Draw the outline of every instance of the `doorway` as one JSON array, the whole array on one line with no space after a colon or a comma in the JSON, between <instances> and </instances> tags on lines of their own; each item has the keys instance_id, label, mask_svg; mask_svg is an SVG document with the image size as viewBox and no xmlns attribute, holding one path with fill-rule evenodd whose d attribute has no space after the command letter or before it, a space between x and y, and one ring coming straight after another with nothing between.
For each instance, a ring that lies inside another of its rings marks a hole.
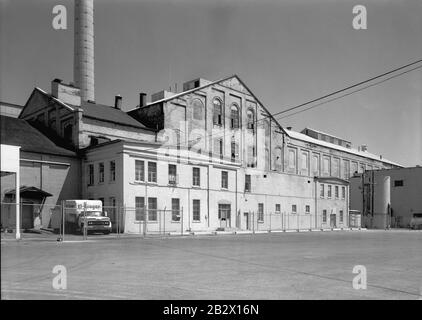
<instances>
[{"instance_id":1,"label":"doorway","mask_svg":"<svg viewBox=\"0 0 422 320\"><path fill-rule=\"evenodd\" d=\"M246 230L250 230L250 221L249 212L244 212L245 224Z\"/></svg>"},{"instance_id":2,"label":"doorway","mask_svg":"<svg viewBox=\"0 0 422 320\"><path fill-rule=\"evenodd\" d=\"M218 207L218 215L220 222L220 227L222 228L226 228L231 226L231 221L230 216L231 212L231 208L230 204L219 204Z\"/></svg>"},{"instance_id":3,"label":"doorway","mask_svg":"<svg viewBox=\"0 0 422 320\"><path fill-rule=\"evenodd\" d=\"M330 227L332 228L336 228L336 214L330 214Z\"/></svg>"}]
</instances>

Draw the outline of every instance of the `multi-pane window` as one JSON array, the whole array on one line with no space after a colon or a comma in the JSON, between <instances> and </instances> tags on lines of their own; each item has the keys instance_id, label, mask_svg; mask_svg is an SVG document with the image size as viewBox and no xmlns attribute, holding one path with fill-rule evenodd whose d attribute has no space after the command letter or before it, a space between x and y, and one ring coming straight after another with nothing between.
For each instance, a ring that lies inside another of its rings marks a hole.
<instances>
[{"instance_id":1,"label":"multi-pane window","mask_svg":"<svg viewBox=\"0 0 422 320\"><path fill-rule=\"evenodd\" d=\"M99 164L99 183L103 183L104 181L104 163L102 162L100 163Z\"/></svg>"},{"instance_id":2,"label":"multi-pane window","mask_svg":"<svg viewBox=\"0 0 422 320\"><path fill-rule=\"evenodd\" d=\"M144 161L140 160L135 160L135 180L138 181L144 181Z\"/></svg>"},{"instance_id":3,"label":"multi-pane window","mask_svg":"<svg viewBox=\"0 0 422 320\"><path fill-rule=\"evenodd\" d=\"M280 204L276 204L275 207L275 211L276 213L280 213L281 209L281 205Z\"/></svg>"},{"instance_id":4,"label":"multi-pane window","mask_svg":"<svg viewBox=\"0 0 422 320\"><path fill-rule=\"evenodd\" d=\"M258 221L264 221L264 204L262 203L258 203Z\"/></svg>"},{"instance_id":5,"label":"multi-pane window","mask_svg":"<svg viewBox=\"0 0 422 320\"><path fill-rule=\"evenodd\" d=\"M193 119L198 120L202 120L203 118L203 108L204 110L203 104L199 99L195 99L193 102Z\"/></svg>"},{"instance_id":6,"label":"multi-pane window","mask_svg":"<svg viewBox=\"0 0 422 320\"><path fill-rule=\"evenodd\" d=\"M330 174L330 158L328 156L324 156L323 161L323 175L325 176L329 176Z\"/></svg>"},{"instance_id":7,"label":"multi-pane window","mask_svg":"<svg viewBox=\"0 0 422 320\"><path fill-rule=\"evenodd\" d=\"M177 182L177 169L176 165L172 164L169 164L168 167L169 180L169 184L176 184Z\"/></svg>"},{"instance_id":8,"label":"multi-pane window","mask_svg":"<svg viewBox=\"0 0 422 320\"><path fill-rule=\"evenodd\" d=\"M346 189L343 185L342 187L342 199L345 199L346 193Z\"/></svg>"},{"instance_id":9,"label":"multi-pane window","mask_svg":"<svg viewBox=\"0 0 422 320\"><path fill-rule=\"evenodd\" d=\"M310 205L305 205L305 213L309 214L310 212Z\"/></svg>"},{"instance_id":10,"label":"multi-pane window","mask_svg":"<svg viewBox=\"0 0 422 320\"><path fill-rule=\"evenodd\" d=\"M307 152L302 152L301 159L301 169L304 171L308 171L308 165L309 157L309 153Z\"/></svg>"},{"instance_id":11,"label":"multi-pane window","mask_svg":"<svg viewBox=\"0 0 422 320\"><path fill-rule=\"evenodd\" d=\"M145 219L145 198L143 197L136 197L135 200L135 220L138 221L144 221Z\"/></svg>"},{"instance_id":12,"label":"multi-pane window","mask_svg":"<svg viewBox=\"0 0 422 320\"><path fill-rule=\"evenodd\" d=\"M213 101L213 123L216 125L222 125L222 104L220 100L216 98Z\"/></svg>"},{"instance_id":13,"label":"multi-pane window","mask_svg":"<svg viewBox=\"0 0 422 320\"><path fill-rule=\"evenodd\" d=\"M292 205L292 212L293 214L297 213L297 205L293 204L295 205Z\"/></svg>"},{"instance_id":14,"label":"multi-pane window","mask_svg":"<svg viewBox=\"0 0 422 320\"><path fill-rule=\"evenodd\" d=\"M232 105L231 108L231 127L232 129L236 129L240 127L239 120L239 110L237 106L236 105Z\"/></svg>"},{"instance_id":15,"label":"multi-pane window","mask_svg":"<svg viewBox=\"0 0 422 320\"><path fill-rule=\"evenodd\" d=\"M350 175L350 170L349 166L350 164L348 160L343 160L343 164L342 169L343 174L342 175L343 179L349 179Z\"/></svg>"},{"instance_id":16,"label":"multi-pane window","mask_svg":"<svg viewBox=\"0 0 422 320\"><path fill-rule=\"evenodd\" d=\"M231 144L231 160L232 162L236 162L236 160L238 160L239 151L239 147L237 143L234 141L232 141Z\"/></svg>"},{"instance_id":17,"label":"multi-pane window","mask_svg":"<svg viewBox=\"0 0 422 320\"><path fill-rule=\"evenodd\" d=\"M332 186L330 185L328 185L328 192L327 197L330 198L332 197Z\"/></svg>"},{"instance_id":18,"label":"multi-pane window","mask_svg":"<svg viewBox=\"0 0 422 320\"><path fill-rule=\"evenodd\" d=\"M215 139L214 140L214 153L215 155L220 157L221 159L223 156L223 139L221 138L217 138Z\"/></svg>"},{"instance_id":19,"label":"multi-pane window","mask_svg":"<svg viewBox=\"0 0 422 320\"><path fill-rule=\"evenodd\" d=\"M153 197L149 197L148 200L148 220L153 221L157 221L157 198Z\"/></svg>"},{"instance_id":20,"label":"multi-pane window","mask_svg":"<svg viewBox=\"0 0 422 320\"><path fill-rule=\"evenodd\" d=\"M248 146L247 153L247 166L250 167L255 167L255 147L253 146Z\"/></svg>"},{"instance_id":21,"label":"multi-pane window","mask_svg":"<svg viewBox=\"0 0 422 320\"><path fill-rule=\"evenodd\" d=\"M339 177L339 167L340 159L336 158L333 158L332 169L332 176L337 177Z\"/></svg>"},{"instance_id":22,"label":"multi-pane window","mask_svg":"<svg viewBox=\"0 0 422 320\"><path fill-rule=\"evenodd\" d=\"M195 221L199 222L200 220L200 200L198 199L194 199L193 202L193 221Z\"/></svg>"},{"instance_id":23,"label":"multi-pane window","mask_svg":"<svg viewBox=\"0 0 422 320\"><path fill-rule=\"evenodd\" d=\"M148 162L148 182L157 182L157 164L154 162Z\"/></svg>"},{"instance_id":24,"label":"multi-pane window","mask_svg":"<svg viewBox=\"0 0 422 320\"><path fill-rule=\"evenodd\" d=\"M324 209L322 215L322 220L325 224L327 221L327 210Z\"/></svg>"},{"instance_id":25,"label":"multi-pane window","mask_svg":"<svg viewBox=\"0 0 422 320\"><path fill-rule=\"evenodd\" d=\"M109 166L110 164L109 170L110 170L109 174L110 172L110 181L115 181L115 161L113 160L114 161L110 161Z\"/></svg>"},{"instance_id":26,"label":"multi-pane window","mask_svg":"<svg viewBox=\"0 0 422 320\"><path fill-rule=\"evenodd\" d=\"M193 180L192 179L193 186L200 186L200 168L198 167L194 167L192 168Z\"/></svg>"},{"instance_id":27,"label":"multi-pane window","mask_svg":"<svg viewBox=\"0 0 422 320\"><path fill-rule=\"evenodd\" d=\"M251 175L247 174L245 176L245 192L251 192Z\"/></svg>"},{"instance_id":28,"label":"multi-pane window","mask_svg":"<svg viewBox=\"0 0 422 320\"><path fill-rule=\"evenodd\" d=\"M335 186L335 197L336 199L339 198L339 187L337 186Z\"/></svg>"},{"instance_id":29,"label":"multi-pane window","mask_svg":"<svg viewBox=\"0 0 422 320\"><path fill-rule=\"evenodd\" d=\"M324 198L325 194L324 186L325 188L324 184L320 184L320 197L323 198Z\"/></svg>"},{"instance_id":30,"label":"multi-pane window","mask_svg":"<svg viewBox=\"0 0 422 320\"><path fill-rule=\"evenodd\" d=\"M339 222L342 223L343 223L344 216L343 211L344 210L340 210L339 213Z\"/></svg>"},{"instance_id":31,"label":"multi-pane window","mask_svg":"<svg viewBox=\"0 0 422 320\"><path fill-rule=\"evenodd\" d=\"M318 176L319 174L319 156L315 154L312 157L312 172L314 176Z\"/></svg>"},{"instance_id":32,"label":"multi-pane window","mask_svg":"<svg viewBox=\"0 0 422 320\"><path fill-rule=\"evenodd\" d=\"M93 185L94 183L94 166L93 164L89 164L88 167L88 175L89 179L88 181L88 185Z\"/></svg>"},{"instance_id":33,"label":"multi-pane window","mask_svg":"<svg viewBox=\"0 0 422 320\"><path fill-rule=\"evenodd\" d=\"M180 221L180 199L176 198L172 198L172 221L176 222Z\"/></svg>"},{"instance_id":34,"label":"multi-pane window","mask_svg":"<svg viewBox=\"0 0 422 320\"><path fill-rule=\"evenodd\" d=\"M228 172L226 171L221 171L221 188L226 189L228 189Z\"/></svg>"},{"instance_id":35,"label":"multi-pane window","mask_svg":"<svg viewBox=\"0 0 422 320\"><path fill-rule=\"evenodd\" d=\"M253 131L255 124L255 118L254 111L251 109L250 108L247 112L247 129L252 129Z\"/></svg>"},{"instance_id":36,"label":"multi-pane window","mask_svg":"<svg viewBox=\"0 0 422 320\"><path fill-rule=\"evenodd\" d=\"M403 187L404 185L403 180L394 180L394 187Z\"/></svg>"}]
</instances>

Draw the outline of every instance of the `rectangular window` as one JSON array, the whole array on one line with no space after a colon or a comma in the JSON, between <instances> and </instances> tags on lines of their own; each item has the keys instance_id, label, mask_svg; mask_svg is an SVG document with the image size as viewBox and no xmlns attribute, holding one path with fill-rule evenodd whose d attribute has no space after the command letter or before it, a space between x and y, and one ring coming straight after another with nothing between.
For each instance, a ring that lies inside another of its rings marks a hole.
<instances>
[{"instance_id":1,"label":"rectangular window","mask_svg":"<svg viewBox=\"0 0 422 320\"><path fill-rule=\"evenodd\" d=\"M115 161L110 161L109 165L111 166L109 168L110 172L110 181L115 181Z\"/></svg>"},{"instance_id":2,"label":"rectangular window","mask_svg":"<svg viewBox=\"0 0 422 320\"><path fill-rule=\"evenodd\" d=\"M328 156L324 156L323 161L323 176L329 176L330 174L330 158Z\"/></svg>"},{"instance_id":3,"label":"rectangular window","mask_svg":"<svg viewBox=\"0 0 422 320\"><path fill-rule=\"evenodd\" d=\"M307 152L302 152L301 163L301 169L304 171L308 171L308 165L309 157L309 153Z\"/></svg>"},{"instance_id":4,"label":"rectangular window","mask_svg":"<svg viewBox=\"0 0 422 320\"><path fill-rule=\"evenodd\" d=\"M312 167L312 171L314 176L318 176L319 174L319 156L315 154L313 156Z\"/></svg>"},{"instance_id":5,"label":"rectangular window","mask_svg":"<svg viewBox=\"0 0 422 320\"><path fill-rule=\"evenodd\" d=\"M338 199L339 197L339 187L337 186L335 186L335 198Z\"/></svg>"},{"instance_id":6,"label":"rectangular window","mask_svg":"<svg viewBox=\"0 0 422 320\"><path fill-rule=\"evenodd\" d=\"M323 223L326 223L327 221L327 210L324 209L323 211L322 218Z\"/></svg>"},{"instance_id":7,"label":"rectangular window","mask_svg":"<svg viewBox=\"0 0 422 320\"><path fill-rule=\"evenodd\" d=\"M262 203L258 203L258 221L259 221L263 222L264 220L264 204Z\"/></svg>"},{"instance_id":8,"label":"rectangular window","mask_svg":"<svg viewBox=\"0 0 422 320\"><path fill-rule=\"evenodd\" d=\"M394 187L403 187L404 185L403 180L394 180Z\"/></svg>"},{"instance_id":9,"label":"rectangular window","mask_svg":"<svg viewBox=\"0 0 422 320\"><path fill-rule=\"evenodd\" d=\"M198 167L194 167L192 168L193 180L192 179L193 186L200 186L200 168Z\"/></svg>"},{"instance_id":10,"label":"rectangular window","mask_svg":"<svg viewBox=\"0 0 422 320\"><path fill-rule=\"evenodd\" d=\"M342 199L345 199L346 193L346 189L343 185L342 190Z\"/></svg>"},{"instance_id":11,"label":"rectangular window","mask_svg":"<svg viewBox=\"0 0 422 320\"><path fill-rule=\"evenodd\" d=\"M280 213L281 211L281 205L280 204L276 204L275 207L275 211L276 213Z\"/></svg>"},{"instance_id":12,"label":"rectangular window","mask_svg":"<svg viewBox=\"0 0 422 320\"><path fill-rule=\"evenodd\" d=\"M156 183L157 181L157 164L154 162L148 162L148 182L152 182Z\"/></svg>"},{"instance_id":13,"label":"rectangular window","mask_svg":"<svg viewBox=\"0 0 422 320\"><path fill-rule=\"evenodd\" d=\"M328 185L328 192L327 197L330 198L332 197L332 186L330 185Z\"/></svg>"},{"instance_id":14,"label":"rectangular window","mask_svg":"<svg viewBox=\"0 0 422 320\"><path fill-rule=\"evenodd\" d=\"M310 205L306 205L305 208L305 213L309 214L310 212Z\"/></svg>"},{"instance_id":15,"label":"rectangular window","mask_svg":"<svg viewBox=\"0 0 422 320\"><path fill-rule=\"evenodd\" d=\"M226 171L221 171L221 188L226 189L228 189L228 172Z\"/></svg>"},{"instance_id":16,"label":"rectangular window","mask_svg":"<svg viewBox=\"0 0 422 320\"><path fill-rule=\"evenodd\" d=\"M172 221L175 222L179 222L180 220L180 199L176 198L172 198Z\"/></svg>"},{"instance_id":17,"label":"rectangular window","mask_svg":"<svg viewBox=\"0 0 422 320\"><path fill-rule=\"evenodd\" d=\"M245 192L251 192L251 175L247 174L245 176Z\"/></svg>"},{"instance_id":18,"label":"rectangular window","mask_svg":"<svg viewBox=\"0 0 422 320\"><path fill-rule=\"evenodd\" d=\"M343 223L343 210L340 210L339 213L339 222L342 223Z\"/></svg>"},{"instance_id":19,"label":"rectangular window","mask_svg":"<svg viewBox=\"0 0 422 320\"><path fill-rule=\"evenodd\" d=\"M289 169L292 169L289 171L294 171L296 167L296 151L297 150L292 149L288 150L288 160L289 158L288 165Z\"/></svg>"},{"instance_id":20,"label":"rectangular window","mask_svg":"<svg viewBox=\"0 0 422 320\"><path fill-rule=\"evenodd\" d=\"M351 169L352 175L356 173L358 173L358 163L356 162L352 162L351 165Z\"/></svg>"},{"instance_id":21,"label":"rectangular window","mask_svg":"<svg viewBox=\"0 0 422 320\"><path fill-rule=\"evenodd\" d=\"M88 175L89 179L88 181L88 185L93 185L94 183L94 166L93 164L89 164L88 167Z\"/></svg>"},{"instance_id":22,"label":"rectangular window","mask_svg":"<svg viewBox=\"0 0 422 320\"><path fill-rule=\"evenodd\" d=\"M138 181L144 181L144 161L140 160L135 160L135 180Z\"/></svg>"},{"instance_id":23,"label":"rectangular window","mask_svg":"<svg viewBox=\"0 0 422 320\"><path fill-rule=\"evenodd\" d=\"M347 160L343 160L342 172L343 172L342 176L345 180L349 179L350 175L349 161Z\"/></svg>"},{"instance_id":24,"label":"rectangular window","mask_svg":"<svg viewBox=\"0 0 422 320\"><path fill-rule=\"evenodd\" d=\"M232 162L236 162L238 159L239 155L238 144L235 142L231 142L231 160Z\"/></svg>"},{"instance_id":25,"label":"rectangular window","mask_svg":"<svg viewBox=\"0 0 422 320\"><path fill-rule=\"evenodd\" d=\"M177 166L173 164L169 164L168 166L169 184L176 184L177 182Z\"/></svg>"},{"instance_id":26,"label":"rectangular window","mask_svg":"<svg viewBox=\"0 0 422 320\"><path fill-rule=\"evenodd\" d=\"M193 221L199 222L200 220L200 200L196 199L194 199L193 202Z\"/></svg>"},{"instance_id":27,"label":"rectangular window","mask_svg":"<svg viewBox=\"0 0 422 320\"><path fill-rule=\"evenodd\" d=\"M337 177L339 177L339 173L340 159L336 158L333 158L332 161L332 176Z\"/></svg>"},{"instance_id":28,"label":"rectangular window","mask_svg":"<svg viewBox=\"0 0 422 320\"><path fill-rule=\"evenodd\" d=\"M138 221L144 221L145 219L145 198L143 197L136 197L135 200L135 220Z\"/></svg>"},{"instance_id":29,"label":"rectangular window","mask_svg":"<svg viewBox=\"0 0 422 320\"><path fill-rule=\"evenodd\" d=\"M99 183L103 183L104 181L104 163L100 162L102 163L99 163Z\"/></svg>"},{"instance_id":30,"label":"rectangular window","mask_svg":"<svg viewBox=\"0 0 422 320\"><path fill-rule=\"evenodd\" d=\"M323 198L324 198L325 195L324 184L320 184L320 197Z\"/></svg>"},{"instance_id":31,"label":"rectangular window","mask_svg":"<svg viewBox=\"0 0 422 320\"><path fill-rule=\"evenodd\" d=\"M297 205L293 204L295 205L292 205L292 213L295 214L297 213Z\"/></svg>"},{"instance_id":32,"label":"rectangular window","mask_svg":"<svg viewBox=\"0 0 422 320\"><path fill-rule=\"evenodd\" d=\"M151 198L148 198L148 220L151 221L157 221L157 198L153 197L149 197Z\"/></svg>"},{"instance_id":33,"label":"rectangular window","mask_svg":"<svg viewBox=\"0 0 422 320\"><path fill-rule=\"evenodd\" d=\"M247 157L247 166L250 167L255 167L255 150L254 146L248 146Z\"/></svg>"}]
</instances>

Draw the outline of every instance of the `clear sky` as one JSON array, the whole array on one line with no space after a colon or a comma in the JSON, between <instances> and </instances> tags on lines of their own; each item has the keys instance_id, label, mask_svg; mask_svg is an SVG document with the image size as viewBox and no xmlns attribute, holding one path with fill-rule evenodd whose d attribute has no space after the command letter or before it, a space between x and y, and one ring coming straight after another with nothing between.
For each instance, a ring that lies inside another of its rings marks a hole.
<instances>
[{"instance_id":1,"label":"clear sky","mask_svg":"<svg viewBox=\"0 0 422 320\"><path fill-rule=\"evenodd\" d=\"M361 81L422 58L422 1L418 0L338 0L334 1L300 0L136 0L128 1L95 0L95 60L96 102L112 105L116 94L122 94L124 109L131 109L137 104L139 92L154 93L177 84L179 92L183 82L199 77L215 80L237 73L270 111L274 113ZM368 151L410 167L422 163L422 68L368 89L302 113L279 120L282 126L292 126L297 132L307 127L318 129L352 141L353 145L368 144ZM20 104L25 103L35 85L50 92L50 81L56 77L68 82L73 81L73 0L0 0L0 100ZM68 30L54 30L52 26L52 8L58 4L66 5L68 15ZM367 30L353 30L353 6L358 4L366 5L368 15Z\"/></svg>"}]
</instances>

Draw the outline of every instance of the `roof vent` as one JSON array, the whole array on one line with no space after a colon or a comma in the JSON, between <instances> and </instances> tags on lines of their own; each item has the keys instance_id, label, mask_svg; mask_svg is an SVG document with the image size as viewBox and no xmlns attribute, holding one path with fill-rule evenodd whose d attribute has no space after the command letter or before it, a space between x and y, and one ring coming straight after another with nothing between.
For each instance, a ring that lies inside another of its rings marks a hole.
<instances>
[{"instance_id":1,"label":"roof vent","mask_svg":"<svg viewBox=\"0 0 422 320\"><path fill-rule=\"evenodd\" d=\"M121 110L122 104L122 96L120 95L116 95L115 97L115 101L114 106L115 108Z\"/></svg>"}]
</instances>

